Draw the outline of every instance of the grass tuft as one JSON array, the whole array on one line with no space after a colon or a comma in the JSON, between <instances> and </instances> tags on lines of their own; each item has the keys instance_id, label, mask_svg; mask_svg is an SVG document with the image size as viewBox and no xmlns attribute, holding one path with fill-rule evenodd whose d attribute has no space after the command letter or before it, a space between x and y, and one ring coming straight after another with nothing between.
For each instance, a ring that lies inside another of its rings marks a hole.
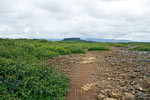
<instances>
[{"instance_id":1,"label":"grass tuft","mask_svg":"<svg viewBox=\"0 0 150 100\"><path fill-rule=\"evenodd\" d=\"M107 47L91 47L87 50L90 51L109 51L109 48Z\"/></svg>"}]
</instances>

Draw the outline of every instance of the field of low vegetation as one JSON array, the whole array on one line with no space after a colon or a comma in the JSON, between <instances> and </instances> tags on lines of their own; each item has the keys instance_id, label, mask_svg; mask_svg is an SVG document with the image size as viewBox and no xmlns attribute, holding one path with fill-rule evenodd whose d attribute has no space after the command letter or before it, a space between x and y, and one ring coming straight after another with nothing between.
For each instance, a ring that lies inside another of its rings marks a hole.
<instances>
[{"instance_id":1,"label":"field of low vegetation","mask_svg":"<svg viewBox=\"0 0 150 100\"><path fill-rule=\"evenodd\" d=\"M0 42L0 98L2 98L5 100L58 100L64 100L64 95L67 93L68 89L68 85L69 81L68 77L59 72L59 70L52 66L46 64L46 60L60 55L66 55L74 53L85 53L86 50L91 44L90 45L86 43L72 42L54 42L43 40L35 40L19 39L15 40L9 39L1 39ZM102 44L95 44L100 47Z\"/></svg>"},{"instance_id":2,"label":"field of low vegetation","mask_svg":"<svg viewBox=\"0 0 150 100\"><path fill-rule=\"evenodd\" d=\"M3 98L3 100L65 100L65 94L68 92L69 88L69 78L58 70L55 66L50 65L46 63L47 60L60 55L66 55L73 54L84 53L88 50L89 51L108 51L110 46L119 47L123 47L128 48L132 50L145 51L150 51L150 44L148 43L130 43L126 44L120 43L93 43L69 41L64 41L54 42L45 40L31 39L32 40L24 39L0 39L0 98ZM127 46L129 45L134 45L131 47Z\"/></svg>"},{"instance_id":3,"label":"field of low vegetation","mask_svg":"<svg viewBox=\"0 0 150 100\"><path fill-rule=\"evenodd\" d=\"M150 51L150 43L130 43L130 45L134 45L135 47L130 48L131 50L144 51Z\"/></svg>"}]
</instances>

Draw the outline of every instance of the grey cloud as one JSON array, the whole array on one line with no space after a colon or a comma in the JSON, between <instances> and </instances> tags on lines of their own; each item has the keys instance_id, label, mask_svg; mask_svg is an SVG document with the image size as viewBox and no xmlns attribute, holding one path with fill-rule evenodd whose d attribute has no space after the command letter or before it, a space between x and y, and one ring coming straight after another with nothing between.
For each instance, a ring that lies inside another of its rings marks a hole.
<instances>
[{"instance_id":1,"label":"grey cloud","mask_svg":"<svg viewBox=\"0 0 150 100\"><path fill-rule=\"evenodd\" d=\"M53 38L76 37L93 37L93 38L97 37L104 38L127 39L136 39L140 41L150 41L150 27L149 29L150 23L150 0L95 0L91 1L83 0L43 0L2 0L0 4L0 37L19 38Z\"/></svg>"}]
</instances>

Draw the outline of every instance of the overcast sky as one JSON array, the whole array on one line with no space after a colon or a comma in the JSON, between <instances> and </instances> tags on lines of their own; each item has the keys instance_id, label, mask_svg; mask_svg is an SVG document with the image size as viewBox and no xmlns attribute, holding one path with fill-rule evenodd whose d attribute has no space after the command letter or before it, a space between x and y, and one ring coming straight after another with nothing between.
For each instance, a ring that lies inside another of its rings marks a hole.
<instances>
[{"instance_id":1,"label":"overcast sky","mask_svg":"<svg viewBox=\"0 0 150 100\"><path fill-rule=\"evenodd\" d=\"M95 38L124 39L142 41L150 41L150 0L0 0L0 37L3 38L61 38L68 37Z\"/></svg>"}]
</instances>

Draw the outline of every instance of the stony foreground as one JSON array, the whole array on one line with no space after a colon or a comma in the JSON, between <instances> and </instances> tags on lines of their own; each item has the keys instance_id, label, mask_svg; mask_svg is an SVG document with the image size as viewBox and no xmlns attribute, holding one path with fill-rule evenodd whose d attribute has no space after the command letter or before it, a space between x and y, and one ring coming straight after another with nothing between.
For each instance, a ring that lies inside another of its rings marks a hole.
<instances>
[{"instance_id":1,"label":"stony foreground","mask_svg":"<svg viewBox=\"0 0 150 100\"><path fill-rule=\"evenodd\" d=\"M93 58L94 56L94 61L89 61L88 65L92 66L97 69L95 73L91 73L95 79L93 83L90 79L86 82L92 82L90 83L84 84L81 86L82 90L89 90L89 92L87 91L82 94L83 98L78 100L85 100L86 97L90 93L90 89L94 88L94 93L92 90L92 96L90 95L86 100L150 100L150 60L149 53L141 52L134 52L127 50L114 48L110 51L104 52L91 52L92 56ZM85 56L88 57L87 54L81 54L77 55L70 55L57 57L48 61L50 63L58 66L61 70L63 72L69 75L72 81L76 71L81 70L79 67L86 66L81 63L82 62L87 62L85 61L84 60ZM79 78L81 79L76 80L78 85L78 80L80 81L84 79ZM84 75L82 74L78 73L77 75ZM69 100L75 100L73 98ZM86 74L89 75L90 78L89 73ZM88 76L85 75L87 78ZM84 70L86 70L85 67ZM76 76L79 77L81 76Z\"/></svg>"}]
</instances>

